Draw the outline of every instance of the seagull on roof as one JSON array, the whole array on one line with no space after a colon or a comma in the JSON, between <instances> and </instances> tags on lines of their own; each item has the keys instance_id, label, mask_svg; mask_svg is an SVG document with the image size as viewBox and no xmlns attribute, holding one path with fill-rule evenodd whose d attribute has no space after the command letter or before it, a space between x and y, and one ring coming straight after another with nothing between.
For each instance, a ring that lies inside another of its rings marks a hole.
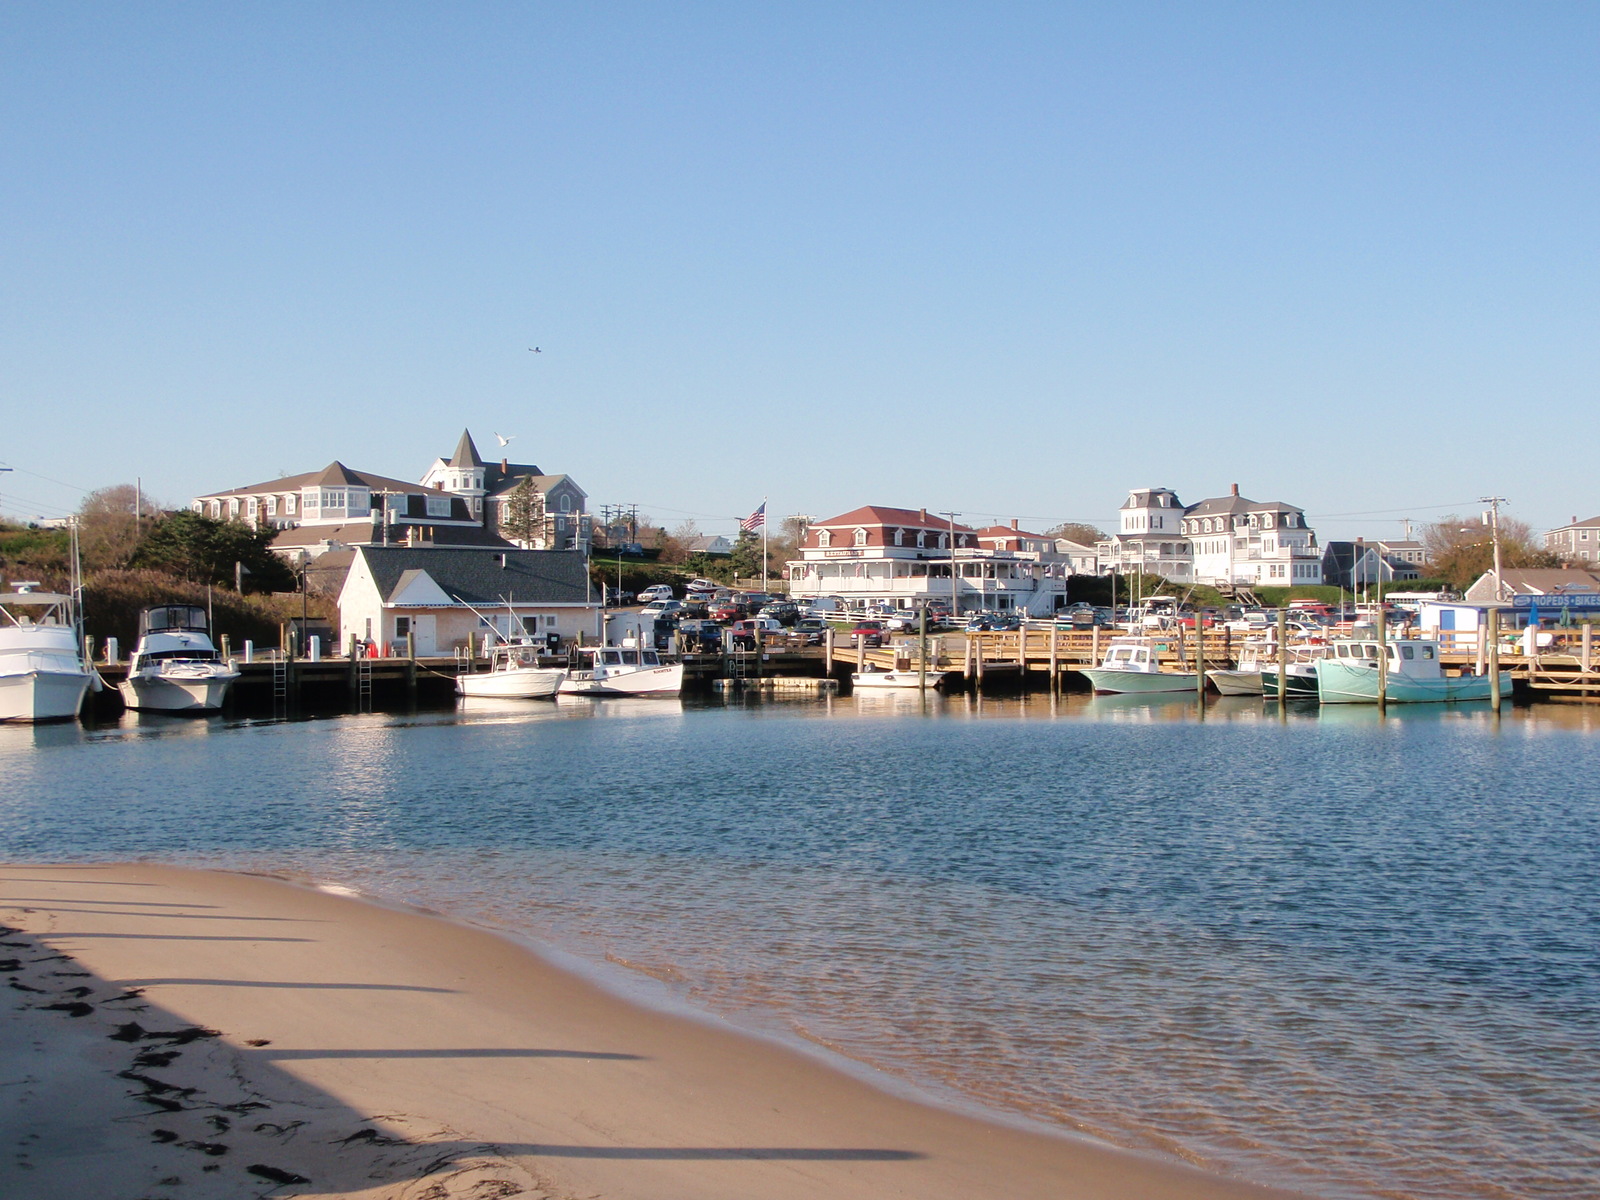
<instances>
[{"instance_id":1,"label":"seagull on roof","mask_svg":"<svg viewBox=\"0 0 1600 1200\"><path fill-rule=\"evenodd\" d=\"M506 447L517 435L504 436L500 435L497 432L492 434L497 440L501 447Z\"/></svg>"}]
</instances>

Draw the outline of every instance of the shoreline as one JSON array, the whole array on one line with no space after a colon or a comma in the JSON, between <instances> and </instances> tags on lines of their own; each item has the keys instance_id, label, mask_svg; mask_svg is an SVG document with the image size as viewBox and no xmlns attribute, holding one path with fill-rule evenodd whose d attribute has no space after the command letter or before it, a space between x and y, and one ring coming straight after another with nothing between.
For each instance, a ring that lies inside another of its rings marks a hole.
<instances>
[{"instance_id":1,"label":"shoreline","mask_svg":"<svg viewBox=\"0 0 1600 1200\"><path fill-rule=\"evenodd\" d=\"M717 1017L673 1012L631 999L542 954L527 939L378 897L287 878L136 863L0 867L0 914L13 955L10 1044L27 1047L2 1057L8 1079L32 1080L29 1107L0 1114L7 1155L21 1155L17 1197L54 1195L92 1160L134 1194L177 1197L357 1195L393 1200L482 1195L670 1200L909 1197L1179 1197L1210 1200L1299 1196L1113 1146L1076 1131L1038 1132L919 1100L826 1061ZM179 1046L168 1035L187 1028L218 1032ZM279 1184L252 1166L305 1180ZM116 1040L130 1023L142 1030L136 1041Z\"/></svg>"}]
</instances>

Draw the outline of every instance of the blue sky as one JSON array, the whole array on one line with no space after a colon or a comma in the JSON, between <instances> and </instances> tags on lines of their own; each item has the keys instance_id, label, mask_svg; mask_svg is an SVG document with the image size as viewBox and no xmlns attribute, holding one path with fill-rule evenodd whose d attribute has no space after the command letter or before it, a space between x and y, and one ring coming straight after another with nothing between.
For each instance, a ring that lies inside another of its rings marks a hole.
<instances>
[{"instance_id":1,"label":"blue sky","mask_svg":"<svg viewBox=\"0 0 1600 1200\"><path fill-rule=\"evenodd\" d=\"M725 533L757 503L823 517L867 502L959 510L970 516L1110 523L1129 486L1173 486L1187 502L1228 491L1302 505L1323 538L1391 535L1496 491L1538 528L1600 513L1594 481L1600 367L1600 6L1573 4L454 4L78 5L0 9L0 437L0 511L27 516L75 509L84 489L141 478L164 501L342 462L414 479L469 426L487 456L505 433L515 457L573 475L592 498Z\"/></svg>"}]
</instances>

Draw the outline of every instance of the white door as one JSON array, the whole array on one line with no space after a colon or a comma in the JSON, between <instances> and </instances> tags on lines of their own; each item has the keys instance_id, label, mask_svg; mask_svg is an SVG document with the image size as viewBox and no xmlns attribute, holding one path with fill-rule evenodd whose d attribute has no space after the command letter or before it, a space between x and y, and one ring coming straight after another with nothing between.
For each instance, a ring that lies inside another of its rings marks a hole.
<instances>
[{"instance_id":1,"label":"white door","mask_svg":"<svg viewBox=\"0 0 1600 1200\"><path fill-rule=\"evenodd\" d=\"M419 615L414 618L414 636L415 652L418 657L437 655L436 636L436 615Z\"/></svg>"}]
</instances>

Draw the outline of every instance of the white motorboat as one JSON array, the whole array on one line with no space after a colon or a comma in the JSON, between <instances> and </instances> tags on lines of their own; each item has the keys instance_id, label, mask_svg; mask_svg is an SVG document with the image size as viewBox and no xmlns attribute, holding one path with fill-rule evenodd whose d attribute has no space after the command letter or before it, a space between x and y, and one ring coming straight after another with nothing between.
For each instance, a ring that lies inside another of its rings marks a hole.
<instances>
[{"instance_id":1,"label":"white motorboat","mask_svg":"<svg viewBox=\"0 0 1600 1200\"><path fill-rule=\"evenodd\" d=\"M174 604L148 608L141 613L139 639L130 661L127 678L118 686L127 708L148 711L203 713L220 709L233 682L240 676L238 670L221 658L212 641L205 608L195 605Z\"/></svg>"},{"instance_id":2,"label":"white motorboat","mask_svg":"<svg viewBox=\"0 0 1600 1200\"><path fill-rule=\"evenodd\" d=\"M1276 665L1276 643L1272 641L1252 641L1246 642L1240 652L1235 669L1207 669L1207 681L1222 695L1263 695L1263 668Z\"/></svg>"},{"instance_id":3,"label":"white motorboat","mask_svg":"<svg viewBox=\"0 0 1600 1200\"><path fill-rule=\"evenodd\" d=\"M586 656L589 666L568 671L558 690L560 695L615 696L677 696L682 688L683 664L664 664L655 649L608 646L578 648L577 653Z\"/></svg>"},{"instance_id":4,"label":"white motorboat","mask_svg":"<svg viewBox=\"0 0 1600 1200\"><path fill-rule=\"evenodd\" d=\"M887 688L918 689L922 681L917 669L904 669L878 670L870 669L852 673L851 680L853 689L883 689ZM926 677L926 684L929 689L937 687L945 675L944 671L928 670Z\"/></svg>"},{"instance_id":5,"label":"white motorboat","mask_svg":"<svg viewBox=\"0 0 1600 1200\"><path fill-rule=\"evenodd\" d=\"M0 721L40 722L73 719L77 715L87 689L100 679L85 664L71 596L61 593L37 591L38 583L17 581L13 592L0 599Z\"/></svg>"},{"instance_id":6,"label":"white motorboat","mask_svg":"<svg viewBox=\"0 0 1600 1200\"><path fill-rule=\"evenodd\" d=\"M496 647L492 652L489 672L459 675L456 682L457 692L462 696L484 698L533 699L553 697L567 676L565 668L539 667L539 647L530 641L517 641Z\"/></svg>"},{"instance_id":7,"label":"white motorboat","mask_svg":"<svg viewBox=\"0 0 1600 1200\"><path fill-rule=\"evenodd\" d=\"M1198 677L1194 671L1163 671L1159 659L1160 651L1166 643L1163 639L1144 637L1113 637L1100 667L1083 669L1082 673L1089 678L1094 690L1101 693L1141 693L1197 691Z\"/></svg>"}]
</instances>

